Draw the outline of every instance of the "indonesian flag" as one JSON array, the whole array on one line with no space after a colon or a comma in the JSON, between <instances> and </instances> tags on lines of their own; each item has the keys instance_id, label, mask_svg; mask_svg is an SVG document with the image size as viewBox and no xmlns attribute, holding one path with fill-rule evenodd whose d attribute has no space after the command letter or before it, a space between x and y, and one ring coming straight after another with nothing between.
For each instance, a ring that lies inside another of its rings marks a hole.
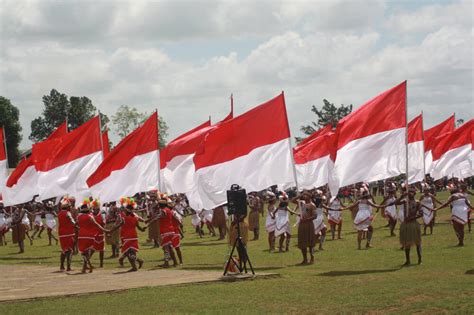
<instances>
[{"instance_id":1,"label":"indonesian flag","mask_svg":"<svg viewBox=\"0 0 474 315\"><path fill-rule=\"evenodd\" d=\"M423 129L423 118L422 114L421 114L408 123L408 183L411 184L416 182L423 181L425 176L424 165L424 152Z\"/></svg>"},{"instance_id":2,"label":"indonesian flag","mask_svg":"<svg viewBox=\"0 0 474 315\"><path fill-rule=\"evenodd\" d=\"M296 185L290 143L290 134L284 97L283 93L273 99L241 115L223 123L209 132L202 146L202 150L195 155L194 160L196 171L199 194L204 209L212 209L227 202L226 195L232 184L237 184L249 191L257 191L265 189L273 185L279 185L282 189Z\"/></svg>"},{"instance_id":3,"label":"indonesian flag","mask_svg":"<svg viewBox=\"0 0 474 315\"><path fill-rule=\"evenodd\" d=\"M435 180L437 180L445 176L463 178L471 176L473 172L472 157L472 131L474 124L474 120L471 119L455 130L444 134L436 138L432 152L433 160L433 167L431 175Z\"/></svg>"},{"instance_id":4,"label":"indonesian flag","mask_svg":"<svg viewBox=\"0 0 474 315\"><path fill-rule=\"evenodd\" d=\"M310 135L306 138L301 141L296 147L295 145L295 149L306 144L307 143L321 136L330 132L332 132L332 128L333 129L331 124L329 124L324 127L316 131Z\"/></svg>"},{"instance_id":5,"label":"indonesian flag","mask_svg":"<svg viewBox=\"0 0 474 315\"><path fill-rule=\"evenodd\" d=\"M329 180L330 172L332 172L334 166L335 133L329 131L320 136L315 138L311 141L305 142L302 146L301 144L294 148L293 151L297 180L299 188L308 189L316 188L326 185Z\"/></svg>"},{"instance_id":6,"label":"indonesian flag","mask_svg":"<svg viewBox=\"0 0 474 315\"><path fill-rule=\"evenodd\" d=\"M102 161L103 157L101 142L100 121L98 116L96 116L73 131L61 137L41 142L33 145L32 155L36 170L38 171L38 185L40 197L42 200L68 194L74 196L78 202L81 198L90 197L90 192L86 184L86 180Z\"/></svg>"},{"instance_id":7,"label":"indonesian flag","mask_svg":"<svg viewBox=\"0 0 474 315\"><path fill-rule=\"evenodd\" d=\"M4 190L6 181L8 176L8 169L7 156L5 148L5 145L6 139L4 139L4 129L0 127L0 196Z\"/></svg>"},{"instance_id":8,"label":"indonesian flag","mask_svg":"<svg viewBox=\"0 0 474 315\"><path fill-rule=\"evenodd\" d=\"M331 195L336 196L340 187L342 187L360 182L368 182L380 180L406 173L406 81L381 94L368 102L341 120L336 127L337 145L337 156L335 161L334 174L330 183Z\"/></svg>"},{"instance_id":9,"label":"indonesian flag","mask_svg":"<svg viewBox=\"0 0 474 315\"><path fill-rule=\"evenodd\" d=\"M106 130L102 133L102 137L103 155L104 159L108 156L110 152L109 139L108 134L108 130Z\"/></svg>"},{"instance_id":10,"label":"indonesian flag","mask_svg":"<svg viewBox=\"0 0 474 315\"><path fill-rule=\"evenodd\" d=\"M453 131L455 128L455 117L453 113L449 118L435 126L431 128L424 131L424 137L425 159L425 173L430 174L433 167L433 163L432 150L435 142L435 138L445 133Z\"/></svg>"},{"instance_id":11,"label":"indonesian flag","mask_svg":"<svg viewBox=\"0 0 474 315\"><path fill-rule=\"evenodd\" d=\"M6 206L10 206L25 203L33 200L34 196L39 195L38 182L38 173L35 168L32 156L30 156L20 161L19 163L8 179L4 194L5 204ZM45 141L61 137L67 134L67 128L66 121L55 130L51 134Z\"/></svg>"},{"instance_id":12,"label":"indonesian flag","mask_svg":"<svg viewBox=\"0 0 474 315\"><path fill-rule=\"evenodd\" d=\"M147 119L143 125L135 130L122 140L110 153L99 166L96 171L91 174L87 181L93 196L104 202L118 201L122 196L132 196L137 193L157 189L159 184L159 159L158 120L158 116L156 112Z\"/></svg>"}]
</instances>

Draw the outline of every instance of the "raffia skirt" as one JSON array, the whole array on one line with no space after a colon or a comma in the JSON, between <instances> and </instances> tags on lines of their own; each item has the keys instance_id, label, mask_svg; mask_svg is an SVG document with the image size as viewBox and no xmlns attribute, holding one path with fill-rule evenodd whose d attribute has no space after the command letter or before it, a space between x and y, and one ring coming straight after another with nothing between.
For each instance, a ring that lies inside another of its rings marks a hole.
<instances>
[{"instance_id":1,"label":"raffia skirt","mask_svg":"<svg viewBox=\"0 0 474 315\"><path fill-rule=\"evenodd\" d=\"M301 220L298 226L298 248L301 249L305 249L309 247L314 247L316 242L316 236L314 232L314 225L312 221L307 221L301 222Z\"/></svg>"},{"instance_id":2,"label":"raffia skirt","mask_svg":"<svg viewBox=\"0 0 474 315\"><path fill-rule=\"evenodd\" d=\"M12 242L13 244L17 244L20 241L24 241L26 234L27 228L24 224L20 223L12 226Z\"/></svg>"},{"instance_id":3,"label":"raffia skirt","mask_svg":"<svg viewBox=\"0 0 474 315\"><path fill-rule=\"evenodd\" d=\"M105 237L106 243L108 245L120 245L120 228L110 234L110 237L108 233L107 233ZM115 226L115 222L110 222L106 223L106 229L111 229Z\"/></svg>"},{"instance_id":4,"label":"raffia skirt","mask_svg":"<svg viewBox=\"0 0 474 315\"><path fill-rule=\"evenodd\" d=\"M420 245L421 243L421 229L419 224L415 219L414 221L406 222L401 223L400 228L400 242L401 246L405 247L409 247L415 245Z\"/></svg>"},{"instance_id":5,"label":"raffia skirt","mask_svg":"<svg viewBox=\"0 0 474 315\"><path fill-rule=\"evenodd\" d=\"M248 235L249 227L248 223L244 221L240 223L240 233L242 240L245 245L248 243ZM229 236L229 241L231 245L233 245L236 239L238 234L237 231L237 225L231 224Z\"/></svg>"},{"instance_id":6,"label":"raffia skirt","mask_svg":"<svg viewBox=\"0 0 474 315\"><path fill-rule=\"evenodd\" d=\"M249 214L249 230L259 229L259 219L260 215L258 211L259 210L255 211L252 210Z\"/></svg>"},{"instance_id":7,"label":"raffia skirt","mask_svg":"<svg viewBox=\"0 0 474 315\"><path fill-rule=\"evenodd\" d=\"M226 218L224 210L222 207L219 207L215 209L213 214L212 225L215 227L225 227L226 225Z\"/></svg>"},{"instance_id":8,"label":"raffia skirt","mask_svg":"<svg viewBox=\"0 0 474 315\"><path fill-rule=\"evenodd\" d=\"M159 225L159 221L158 220L151 223L148 228L148 236L150 240L156 240L160 241L161 239L161 237Z\"/></svg>"}]
</instances>

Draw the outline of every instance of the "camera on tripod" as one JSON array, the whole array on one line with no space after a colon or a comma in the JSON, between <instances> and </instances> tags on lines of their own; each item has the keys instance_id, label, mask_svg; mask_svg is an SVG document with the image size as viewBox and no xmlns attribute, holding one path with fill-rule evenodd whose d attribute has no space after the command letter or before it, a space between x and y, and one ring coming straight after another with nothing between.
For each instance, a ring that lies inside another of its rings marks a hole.
<instances>
[{"instance_id":1,"label":"camera on tripod","mask_svg":"<svg viewBox=\"0 0 474 315\"><path fill-rule=\"evenodd\" d=\"M233 184L230 190L227 190L228 213L229 215L233 215L246 216L247 214L247 197L246 190L242 188L237 184Z\"/></svg>"}]
</instances>

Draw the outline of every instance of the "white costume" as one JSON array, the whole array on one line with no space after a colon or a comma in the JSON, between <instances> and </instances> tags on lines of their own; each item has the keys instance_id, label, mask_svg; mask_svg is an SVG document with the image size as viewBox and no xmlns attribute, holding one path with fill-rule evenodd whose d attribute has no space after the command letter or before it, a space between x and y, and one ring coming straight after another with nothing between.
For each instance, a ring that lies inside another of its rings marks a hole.
<instances>
[{"instance_id":1,"label":"white costume","mask_svg":"<svg viewBox=\"0 0 474 315\"><path fill-rule=\"evenodd\" d=\"M329 210L328 213L328 221L331 223L336 224L340 224L342 221L342 212L340 211L335 211ZM329 207L333 209L339 209L341 208L341 204L339 200L340 199L334 199L330 204L330 206Z\"/></svg>"},{"instance_id":2,"label":"white costume","mask_svg":"<svg viewBox=\"0 0 474 315\"><path fill-rule=\"evenodd\" d=\"M42 227L43 225L43 223L42 218L40 214L36 214L34 220L34 225L38 227Z\"/></svg>"},{"instance_id":3,"label":"white costume","mask_svg":"<svg viewBox=\"0 0 474 315\"><path fill-rule=\"evenodd\" d=\"M324 223L324 218L323 209L321 208L316 208L316 218L313 220L314 230L315 235L320 235L322 230L327 227L326 226Z\"/></svg>"},{"instance_id":4,"label":"white costume","mask_svg":"<svg viewBox=\"0 0 474 315\"><path fill-rule=\"evenodd\" d=\"M397 205L393 204L392 205L385 207L384 214L385 212L385 215L395 221L397 220L397 211L396 206ZM386 204L388 204L392 203L396 200L395 197L391 197L386 200Z\"/></svg>"},{"instance_id":5,"label":"white costume","mask_svg":"<svg viewBox=\"0 0 474 315\"><path fill-rule=\"evenodd\" d=\"M212 223L213 214L213 210L203 210L202 213L202 218L204 223Z\"/></svg>"},{"instance_id":6,"label":"white costume","mask_svg":"<svg viewBox=\"0 0 474 315\"><path fill-rule=\"evenodd\" d=\"M0 231L3 231L8 229L8 224L6 216L4 212L1 212L0 215Z\"/></svg>"},{"instance_id":7,"label":"white costume","mask_svg":"<svg viewBox=\"0 0 474 315\"><path fill-rule=\"evenodd\" d=\"M283 234L291 235L291 228L289 220L289 212L286 210L278 209L275 215L276 226L275 229L275 237L277 237Z\"/></svg>"},{"instance_id":8,"label":"white costume","mask_svg":"<svg viewBox=\"0 0 474 315\"><path fill-rule=\"evenodd\" d=\"M21 221L22 224L28 226L30 225L30 221L26 212L25 212L23 217Z\"/></svg>"},{"instance_id":9,"label":"white costume","mask_svg":"<svg viewBox=\"0 0 474 315\"><path fill-rule=\"evenodd\" d=\"M194 214L192 215L191 222L192 224L195 228L199 227L201 223L201 219L200 215L201 211L196 210Z\"/></svg>"},{"instance_id":10,"label":"white costume","mask_svg":"<svg viewBox=\"0 0 474 315\"><path fill-rule=\"evenodd\" d=\"M272 218L271 212L273 212L274 208L273 206L269 206L266 218L265 225L266 231L269 233L274 232L276 228L276 220L273 216Z\"/></svg>"},{"instance_id":11,"label":"white costume","mask_svg":"<svg viewBox=\"0 0 474 315\"><path fill-rule=\"evenodd\" d=\"M423 215L423 221L425 225L430 225L432 221L434 218L434 212L422 207ZM421 205L423 205L432 209L434 208L434 206L432 198L428 196L424 196L421 200Z\"/></svg>"},{"instance_id":12,"label":"white costume","mask_svg":"<svg viewBox=\"0 0 474 315\"><path fill-rule=\"evenodd\" d=\"M404 202L400 205L398 213L398 219L402 224L404 221L404 217L405 219L404 215L405 201L402 201Z\"/></svg>"},{"instance_id":13,"label":"white costume","mask_svg":"<svg viewBox=\"0 0 474 315\"><path fill-rule=\"evenodd\" d=\"M46 213L45 216L46 221L46 225L49 229L54 230L56 226L56 221L54 215L51 213Z\"/></svg>"},{"instance_id":14,"label":"white costume","mask_svg":"<svg viewBox=\"0 0 474 315\"><path fill-rule=\"evenodd\" d=\"M358 207L358 211L354 220L354 226L357 231L367 231L368 227L371 225L373 217L370 205L368 204L359 203Z\"/></svg>"},{"instance_id":15,"label":"white costume","mask_svg":"<svg viewBox=\"0 0 474 315\"><path fill-rule=\"evenodd\" d=\"M461 199L457 199L451 202L452 208L452 221L454 221L458 223L463 225L467 224L468 220L468 215L469 209L466 203L466 199L462 198Z\"/></svg>"}]
</instances>

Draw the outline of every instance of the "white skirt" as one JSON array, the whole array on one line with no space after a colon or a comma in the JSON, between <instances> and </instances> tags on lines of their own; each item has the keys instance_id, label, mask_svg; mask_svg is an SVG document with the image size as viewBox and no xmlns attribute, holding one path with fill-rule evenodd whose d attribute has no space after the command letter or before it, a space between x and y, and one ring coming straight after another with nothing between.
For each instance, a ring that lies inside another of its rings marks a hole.
<instances>
[{"instance_id":1,"label":"white skirt","mask_svg":"<svg viewBox=\"0 0 474 315\"><path fill-rule=\"evenodd\" d=\"M453 207L452 212L452 220L458 223L463 225L467 224L468 220L468 215L469 209L466 207Z\"/></svg>"},{"instance_id":2,"label":"white skirt","mask_svg":"<svg viewBox=\"0 0 474 315\"><path fill-rule=\"evenodd\" d=\"M194 227L196 227L200 226L201 222L201 218L200 218L199 214L195 213L197 214L193 214L192 217L191 222Z\"/></svg>"},{"instance_id":3,"label":"white skirt","mask_svg":"<svg viewBox=\"0 0 474 315\"><path fill-rule=\"evenodd\" d=\"M318 215L313 221L314 229L314 234L316 235L320 235L321 231L327 226L324 223L324 218L322 215Z\"/></svg>"},{"instance_id":4,"label":"white skirt","mask_svg":"<svg viewBox=\"0 0 474 315\"><path fill-rule=\"evenodd\" d=\"M425 225L430 225L430 224L434 218L434 212L424 208L423 211L423 221Z\"/></svg>"},{"instance_id":5,"label":"white skirt","mask_svg":"<svg viewBox=\"0 0 474 315\"><path fill-rule=\"evenodd\" d=\"M373 218L369 210L359 210L356 215L355 219L354 220L354 226L357 231L367 231L368 227L371 225Z\"/></svg>"},{"instance_id":6,"label":"white skirt","mask_svg":"<svg viewBox=\"0 0 474 315\"><path fill-rule=\"evenodd\" d=\"M277 216L276 218L275 237L277 237L283 234L291 235L291 228L288 216Z\"/></svg>"},{"instance_id":7,"label":"white skirt","mask_svg":"<svg viewBox=\"0 0 474 315\"><path fill-rule=\"evenodd\" d=\"M44 226L43 225L43 223L42 219L40 215L36 215L34 221L34 225L40 227Z\"/></svg>"},{"instance_id":8,"label":"white skirt","mask_svg":"<svg viewBox=\"0 0 474 315\"><path fill-rule=\"evenodd\" d=\"M208 223L212 223L213 213L213 211L211 210L203 210L203 222Z\"/></svg>"},{"instance_id":9,"label":"white skirt","mask_svg":"<svg viewBox=\"0 0 474 315\"><path fill-rule=\"evenodd\" d=\"M52 219L46 219L46 225L49 229L54 230L56 226L56 221L53 217Z\"/></svg>"},{"instance_id":10,"label":"white skirt","mask_svg":"<svg viewBox=\"0 0 474 315\"><path fill-rule=\"evenodd\" d=\"M276 220L272 217L269 215L267 215L265 225L266 231L269 233L274 232L276 228Z\"/></svg>"},{"instance_id":11,"label":"white skirt","mask_svg":"<svg viewBox=\"0 0 474 315\"><path fill-rule=\"evenodd\" d=\"M336 224L340 224L342 220L341 212L339 211L329 211L328 214L328 220L333 223Z\"/></svg>"},{"instance_id":12,"label":"white skirt","mask_svg":"<svg viewBox=\"0 0 474 315\"><path fill-rule=\"evenodd\" d=\"M386 207L384 212L386 216L391 218L391 219L396 221L397 219L396 207L394 206L388 206L390 207Z\"/></svg>"}]
</instances>

